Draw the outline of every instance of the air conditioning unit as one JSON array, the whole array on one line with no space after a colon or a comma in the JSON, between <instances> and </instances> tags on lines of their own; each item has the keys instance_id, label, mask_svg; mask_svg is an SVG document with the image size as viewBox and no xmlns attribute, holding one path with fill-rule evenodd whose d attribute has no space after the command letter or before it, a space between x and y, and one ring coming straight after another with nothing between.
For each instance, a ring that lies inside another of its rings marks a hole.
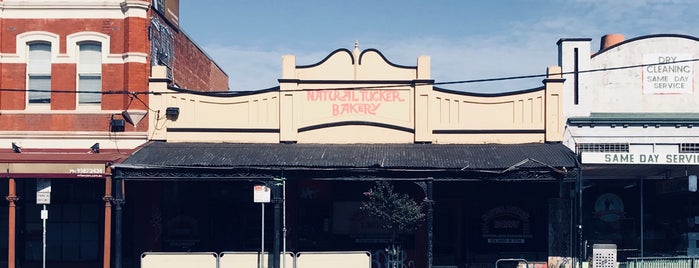
<instances>
[{"instance_id":1,"label":"air conditioning unit","mask_svg":"<svg viewBox=\"0 0 699 268\"><path fill-rule=\"evenodd\" d=\"M594 244L592 252L592 268L616 268L617 254L617 248L616 244Z\"/></svg>"}]
</instances>

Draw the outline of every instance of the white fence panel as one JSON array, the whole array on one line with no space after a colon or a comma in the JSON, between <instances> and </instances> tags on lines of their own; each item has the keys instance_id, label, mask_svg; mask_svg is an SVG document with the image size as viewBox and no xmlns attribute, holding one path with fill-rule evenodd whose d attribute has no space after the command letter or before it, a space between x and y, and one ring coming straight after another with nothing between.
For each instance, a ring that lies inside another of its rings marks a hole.
<instances>
[{"instance_id":1,"label":"white fence panel","mask_svg":"<svg viewBox=\"0 0 699 268\"><path fill-rule=\"evenodd\" d=\"M296 258L296 268L325 268L329 267L338 268L371 268L371 254L368 252L298 252Z\"/></svg>"},{"instance_id":2,"label":"white fence panel","mask_svg":"<svg viewBox=\"0 0 699 268\"><path fill-rule=\"evenodd\" d=\"M258 268L260 259L259 258L259 252L221 252L219 256L219 268ZM287 253L284 258L284 262L280 262L280 268L294 268L294 255L291 253ZM261 256L263 259L262 264L262 268L268 268L269 259L268 252L266 252Z\"/></svg>"},{"instance_id":3,"label":"white fence panel","mask_svg":"<svg viewBox=\"0 0 699 268\"><path fill-rule=\"evenodd\" d=\"M217 268L218 256L216 253L210 252L146 252L141 255L141 268Z\"/></svg>"}]
</instances>

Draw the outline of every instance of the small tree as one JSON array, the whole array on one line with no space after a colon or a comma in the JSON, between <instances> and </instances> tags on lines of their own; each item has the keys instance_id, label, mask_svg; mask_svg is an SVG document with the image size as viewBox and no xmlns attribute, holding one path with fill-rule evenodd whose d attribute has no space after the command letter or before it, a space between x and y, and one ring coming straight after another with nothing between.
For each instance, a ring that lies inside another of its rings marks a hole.
<instances>
[{"instance_id":1,"label":"small tree","mask_svg":"<svg viewBox=\"0 0 699 268\"><path fill-rule=\"evenodd\" d=\"M400 251L400 247L396 242L396 235L400 232L412 232L416 230L420 222L424 221L426 215L424 212L425 202L417 202L412 198L406 194L400 194L394 191L394 187L389 181L377 181L374 186L364 193L367 199L362 202L361 209L379 220L383 228L391 231L391 247L388 251L390 267L396 267L397 255Z\"/></svg>"}]
</instances>

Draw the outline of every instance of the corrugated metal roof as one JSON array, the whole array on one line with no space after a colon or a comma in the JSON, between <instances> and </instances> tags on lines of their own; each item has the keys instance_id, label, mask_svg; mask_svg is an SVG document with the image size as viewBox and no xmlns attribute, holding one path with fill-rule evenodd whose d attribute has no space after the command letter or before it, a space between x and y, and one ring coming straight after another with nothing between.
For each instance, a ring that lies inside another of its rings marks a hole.
<instances>
[{"instance_id":1,"label":"corrugated metal roof","mask_svg":"<svg viewBox=\"0 0 699 268\"><path fill-rule=\"evenodd\" d=\"M252 167L303 169L373 168L381 170L402 169L413 170L430 169L465 170L505 170L512 167L529 168L565 168L569 170L577 168L575 154L562 144L533 143L529 144L280 144L201 143L180 143L152 142L142 148L116 167L160 168L165 167L194 167L239 168Z\"/></svg>"}]
</instances>

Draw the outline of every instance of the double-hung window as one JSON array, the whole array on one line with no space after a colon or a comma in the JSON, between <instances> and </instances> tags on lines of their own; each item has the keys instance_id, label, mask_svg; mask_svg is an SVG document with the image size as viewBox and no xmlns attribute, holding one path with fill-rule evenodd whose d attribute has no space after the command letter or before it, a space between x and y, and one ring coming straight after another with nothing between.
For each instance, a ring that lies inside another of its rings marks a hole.
<instances>
[{"instance_id":1,"label":"double-hung window","mask_svg":"<svg viewBox=\"0 0 699 268\"><path fill-rule=\"evenodd\" d=\"M31 43L28 45L29 49L27 65L27 98L29 104L46 104L50 103L51 97L51 44L40 42L38 43Z\"/></svg>"},{"instance_id":2,"label":"double-hung window","mask_svg":"<svg viewBox=\"0 0 699 268\"><path fill-rule=\"evenodd\" d=\"M102 100L102 48L100 43L87 42L79 44L79 51L77 68L78 84L78 105L100 104Z\"/></svg>"}]
</instances>

